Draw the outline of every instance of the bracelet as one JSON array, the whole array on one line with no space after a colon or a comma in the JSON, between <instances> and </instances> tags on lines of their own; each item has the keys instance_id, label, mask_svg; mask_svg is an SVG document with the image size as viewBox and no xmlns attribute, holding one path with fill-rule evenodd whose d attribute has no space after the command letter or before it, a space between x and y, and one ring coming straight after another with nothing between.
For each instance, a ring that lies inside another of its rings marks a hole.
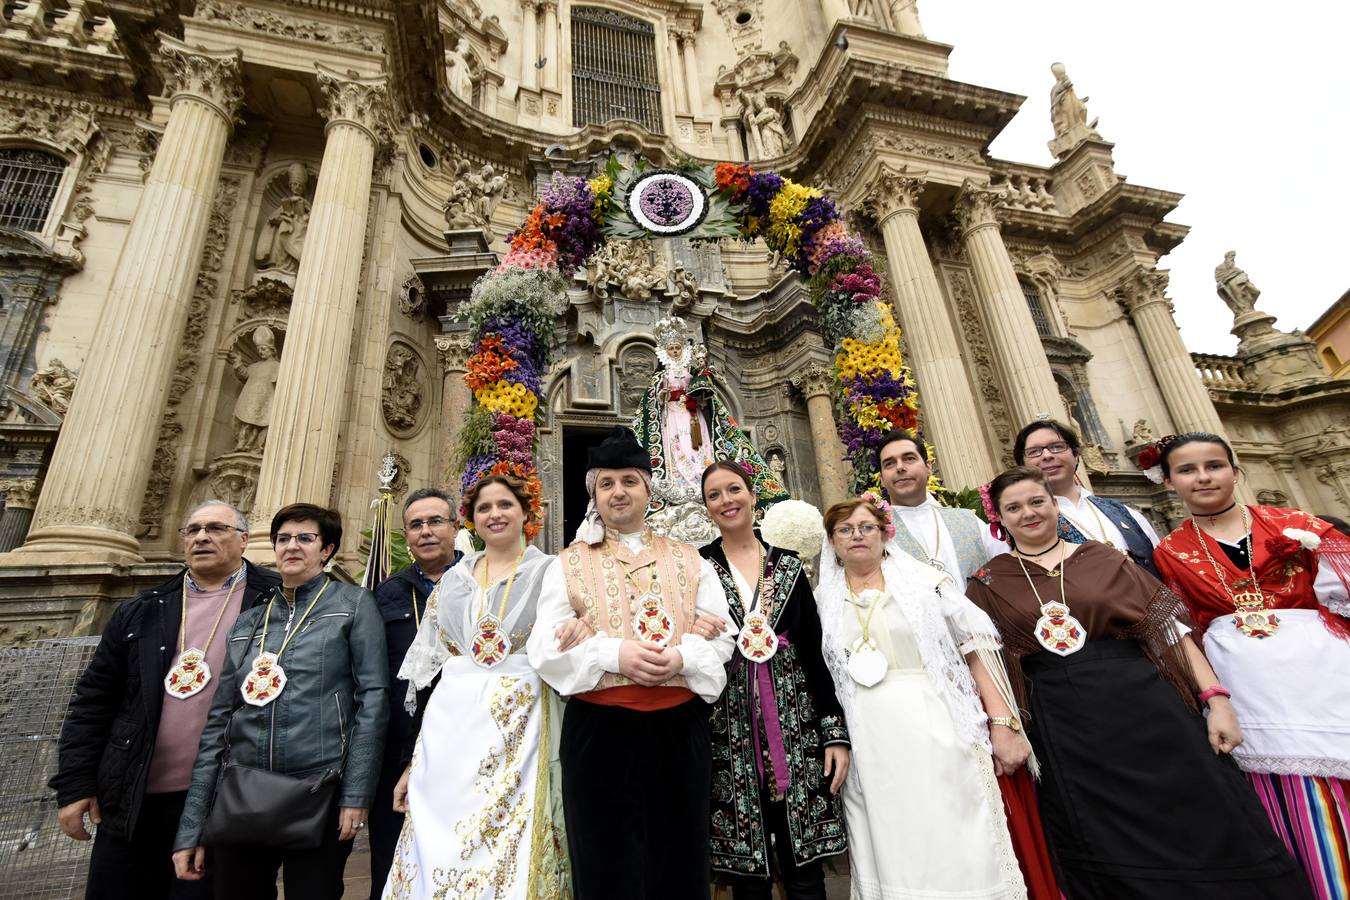
<instances>
[{"instance_id":1,"label":"bracelet","mask_svg":"<svg viewBox=\"0 0 1350 900\"><path fill-rule=\"evenodd\" d=\"M1220 684L1216 684L1199 693L1198 699L1201 704L1207 704L1209 700L1216 696L1222 696L1227 698L1231 698L1231 693L1224 687Z\"/></svg>"},{"instance_id":2,"label":"bracelet","mask_svg":"<svg viewBox=\"0 0 1350 900\"><path fill-rule=\"evenodd\" d=\"M1008 728L1017 734L1022 730L1020 724L1015 717L1010 716L1006 717L994 716L989 716L988 720L990 724Z\"/></svg>"}]
</instances>

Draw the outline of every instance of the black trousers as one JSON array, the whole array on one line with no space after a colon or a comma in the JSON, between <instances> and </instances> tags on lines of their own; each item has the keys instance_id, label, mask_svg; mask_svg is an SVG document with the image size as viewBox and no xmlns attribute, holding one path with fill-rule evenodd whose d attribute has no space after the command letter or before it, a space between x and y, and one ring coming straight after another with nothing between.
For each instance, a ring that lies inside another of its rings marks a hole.
<instances>
[{"instance_id":1,"label":"black trousers","mask_svg":"<svg viewBox=\"0 0 1350 900\"><path fill-rule=\"evenodd\" d=\"M368 837L370 845L371 869L371 887L370 900L380 900L404 822L404 815L393 811L392 804L393 791L404 769L400 754L386 754L368 818Z\"/></svg>"},{"instance_id":2,"label":"black trousers","mask_svg":"<svg viewBox=\"0 0 1350 900\"><path fill-rule=\"evenodd\" d=\"M572 700L567 703L560 740L564 809L576 900L707 900L710 896L709 810L711 793L711 750L707 704L696 698L672 709L645 712Z\"/></svg>"},{"instance_id":3,"label":"black trousers","mask_svg":"<svg viewBox=\"0 0 1350 900\"><path fill-rule=\"evenodd\" d=\"M91 856L85 896L88 900L204 900L212 895L209 881L180 881L175 877L172 859L173 846L187 792L144 795L134 832L130 840L119 838L101 829L97 831Z\"/></svg>"},{"instance_id":4,"label":"black trousers","mask_svg":"<svg viewBox=\"0 0 1350 900\"><path fill-rule=\"evenodd\" d=\"M823 864L818 860L813 860L799 866L795 862L788 826L785 801L770 801L766 799L762 804L766 828L774 842L776 861L776 873L782 881L788 900L826 900ZM726 880L731 884L733 900L774 900L773 883L771 879L754 879L744 876L726 876Z\"/></svg>"},{"instance_id":5,"label":"black trousers","mask_svg":"<svg viewBox=\"0 0 1350 900\"><path fill-rule=\"evenodd\" d=\"M344 895L343 877L346 862L354 841L338 841L339 808L336 799L324 828L323 841L318 848L303 850L285 850L258 844L215 848L211 867L214 871L214 897L219 900L275 900L278 870L282 873L286 900L336 900Z\"/></svg>"}]
</instances>

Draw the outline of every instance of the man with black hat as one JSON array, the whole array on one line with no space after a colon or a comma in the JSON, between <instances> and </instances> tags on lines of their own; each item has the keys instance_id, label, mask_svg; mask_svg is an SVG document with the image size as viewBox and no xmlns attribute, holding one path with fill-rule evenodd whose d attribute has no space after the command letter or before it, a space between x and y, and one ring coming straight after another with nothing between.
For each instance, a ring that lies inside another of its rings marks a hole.
<instances>
[{"instance_id":1,"label":"man with black hat","mask_svg":"<svg viewBox=\"0 0 1350 900\"><path fill-rule=\"evenodd\" d=\"M711 792L711 751L708 706L726 686L726 667L734 648L725 593L712 567L694 547L654 534L645 524L652 472L647 454L630 430L619 426L589 453L587 483L592 505L574 543L560 554L544 576L535 625L527 645L530 663L557 692L569 697L560 738L564 807L576 900L619 897L690 900L709 897L709 807ZM557 631L576 617L592 626L595 635L563 652Z\"/></svg>"}]
</instances>

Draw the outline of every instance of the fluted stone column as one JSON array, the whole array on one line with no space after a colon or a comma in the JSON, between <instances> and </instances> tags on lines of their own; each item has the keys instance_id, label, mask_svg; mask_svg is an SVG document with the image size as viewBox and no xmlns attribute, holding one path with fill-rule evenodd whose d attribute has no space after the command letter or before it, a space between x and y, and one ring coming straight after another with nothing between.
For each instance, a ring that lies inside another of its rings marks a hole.
<instances>
[{"instance_id":1,"label":"fluted stone column","mask_svg":"<svg viewBox=\"0 0 1350 900\"><path fill-rule=\"evenodd\" d=\"M8 552L23 544L32 520L38 494L38 485L36 479L27 479L0 482L0 491L4 497L4 509L0 516L0 553Z\"/></svg>"},{"instance_id":2,"label":"fluted stone column","mask_svg":"<svg viewBox=\"0 0 1350 900\"><path fill-rule=\"evenodd\" d=\"M681 46L681 33L675 28L668 28L668 41L669 81L672 86L674 97L674 106L677 114L686 114L690 112L685 84L683 56Z\"/></svg>"},{"instance_id":3,"label":"fluted stone column","mask_svg":"<svg viewBox=\"0 0 1350 900\"><path fill-rule=\"evenodd\" d=\"M450 461L454 456L459 443L460 430L470 410L471 402L471 393L464 379L471 343L466 335L443 335L435 337L435 345L443 367L442 415L443 431L437 465L436 478L447 482L452 492L458 493L460 473L449 471Z\"/></svg>"},{"instance_id":4,"label":"fluted stone column","mask_svg":"<svg viewBox=\"0 0 1350 900\"><path fill-rule=\"evenodd\" d=\"M522 56L520 78L520 86L527 89L538 88L538 70L535 65L538 59L537 43L538 31L538 0L522 0L523 18L523 32L521 36L521 50Z\"/></svg>"},{"instance_id":5,"label":"fluted stone column","mask_svg":"<svg viewBox=\"0 0 1350 900\"><path fill-rule=\"evenodd\" d=\"M998 468L981 427L982 420L961 353L960 340L940 290L918 222L918 199L924 188L923 175L884 166L869 192L871 206L883 234L892 289L921 393L922 411L928 438L936 445L942 474L949 487L957 488L984 484Z\"/></svg>"},{"instance_id":6,"label":"fluted stone column","mask_svg":"<svg viewBox=\"0 0 1350 900\"><path fill-rule=\"evenodd\" d=\"M971 263L982 317L989 332L989 339L1007 383L1008 404L1019 428L1040 416L1062 417L1065 407L1054 382L1050 366L1007 250L1002 240L996 213L1003 200L1003 192L967 180L958 195L956 209L961 225L965 248Z\"/></svg>"},{"instance_id":7,"label":"fluted stone column","mask_svg":"<svg viewBox=\"0 0 1350 900\"><path fill-rule=\"evenodd\" d=\"M805 396L822 499L822 510L848 497L848 488L843 460L844 450L833 413L834 389L833 374L829 368L817 362L813 362L791 379L791 385Z\"/></svg>"},{"instance_id":8,"label":"fluted stone column","mask_svg":"<svg viewBox=\"0 0 1350 900\"><path fill-rule=\"evenodd\" d=\"M327 505L332 488L338 436L350 367L351 345L376 148L385 127L387 95L385 77L366 79L344 75L319 65L317 78L326 98L326 141L305 242L292 299L285 348L281 359L272 407L272 423L262 461L252 517L255 537L249 548L265 559L267 547L267 527L276 511L286 504L303 501Z\"/></svg>"},{"instance_id":9,"label":"fluted stone column","mask_svg":"<svg viewBox=\"0 0 1350 900\"><path fill-rule=\"evenodd\" d=\"M544 15L543 20L543 55L546 60L546 64L543 70L543 88L550 90L558 90L558 73L561 61L559 56L558 33L558 0L540 0Z\"/></svg>"},{"instance_id":10,"label":"fluted stone column","mask_svg":"<svg viewBox=\"0 0 1350 900\"><path fill-rule=\"evenodd\" d=\"M700 108L700 95L697 70L697 64L694 58L694 47L695 39L693 30L684 30L677 33L682 72L687 108L690 115L698 115Z\"/></svg>"},{"instance_id":11,"label":"fluted stone column","mask_svg":"<svg viewBox=\"0 0 1350 900\"><path fill-rule=\"evenodd\" d=\"M78 554L81 560L122 563L140 561L134 530L150 471L161 417L204 246L210 209L219 181L225 148L243 96L238 51L206 51L161 35L159 61L171 112L122 249L73 398L58 438L28 540L15 556L39 553ZM12 564L32 564L31 560L9 559Z\"/></svg>"}]
</instances>

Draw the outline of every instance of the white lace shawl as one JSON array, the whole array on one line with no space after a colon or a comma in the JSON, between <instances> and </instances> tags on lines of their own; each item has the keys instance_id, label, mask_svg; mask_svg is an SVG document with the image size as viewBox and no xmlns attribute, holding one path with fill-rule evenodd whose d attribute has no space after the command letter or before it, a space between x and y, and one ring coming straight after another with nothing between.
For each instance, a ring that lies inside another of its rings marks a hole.
<instances>
[{"instance_id":1,"label":"white lace shawl","mask_svg":"<svg viewBox=\"0 0 1350 900\"><path fill-rule=\"evenodd\" d=\"M429 597L419 628L398 672L398 678L409 682L404 706L414 713L416 692L430 685L451 655L451 643L463 651L474 632L480 606L495 614L506 586L504 579L490 587L488 601L480 604L480 590L473 574L474 566L485 551L477 551L466 555L445 573ZM533 626L544 573L553 557L530 545L525 552L517 572L501 630L509 635L527 632ZM525 654L524 638L512 641L511 653Z\"/></svg>"},{"instance_id":2,"label":"white lace shawl","mask_svg":"<svg viewBox=\"0 0 1350 900\"><path fill-rule=\"evenodd\" d=\"M1001 641L992 620L933 569L914 560L906 554L890 552L882 563L887 592L911 626L927 676L946 706L957 733L965 744L991 752L987 717L963 654L982 650L981 659L997 659ZM821 573L816 599L822 626L822 650L847 722L855 716L854 698L857 687L847 670L846 648L841 637L843 620L849 605L843 567L838 566L832 544L826 539L821 557ZM848 776L855 790L862 788L855 778L856 760Z\"/></svg>"}]
</instances>

